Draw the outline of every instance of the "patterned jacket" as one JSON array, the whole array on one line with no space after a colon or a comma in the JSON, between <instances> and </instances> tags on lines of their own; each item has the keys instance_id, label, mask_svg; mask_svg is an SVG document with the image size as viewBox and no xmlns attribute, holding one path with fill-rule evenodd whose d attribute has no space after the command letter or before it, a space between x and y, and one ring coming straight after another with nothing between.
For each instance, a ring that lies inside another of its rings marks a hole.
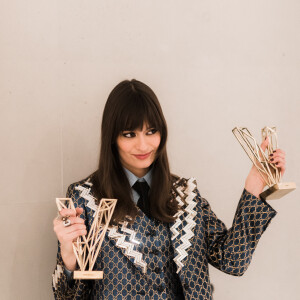
<instances>
[{"instance_id":1,"label":"patterned jacket","mask_svg":"<svg viewBox=\"0 0 300 300\"><path fill-rule=\"evenodd\" d=\"M170 299L170 294L160 288L161 283L172 285L170 278L170 272L177 272L182 286L185 299L193 299L210 300L212 291L208 271L208 263L226 273L237 276L243 275L250 263L252 255L261 236L276 213L269 204L244 190L240 199L231 228L227 230L223 222L218 219L211 209L209 204L198 192L194 178L188 179L180 178L174 184L177 195L176 199L182 209L175 215L177 220L164 226L157 224L158 234L152 242L159 247L162 240L170 241L171 249L169 255L174 267L174 271L169 269L161 278L150 269L164 262L155 260L157 256L149 254L151 245L147 242L146 237L152 225L147 216L141 212L132 225L125 222L117 226L110 227L107 232L94 269L103 270L103 280L75 280L69 281L65 271L58 244L57 264L53 275L53 291L56 299ZM88 229L91 225L96 208L95 199L92 194L92 185L89 178L68 186L67 197L71 197L76 207L82 207L84 211L82 216L85 220ZM145 253L148 255L146 260Z\"/></svg>"}]
</instances>

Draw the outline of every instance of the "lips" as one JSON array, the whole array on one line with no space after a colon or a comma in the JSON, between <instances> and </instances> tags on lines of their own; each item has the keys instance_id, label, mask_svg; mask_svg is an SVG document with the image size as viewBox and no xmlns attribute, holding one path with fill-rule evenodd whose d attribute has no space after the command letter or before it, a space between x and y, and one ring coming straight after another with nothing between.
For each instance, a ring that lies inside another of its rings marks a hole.
<instances>
[{"instance_id":1,"label":"lips","mask_svg":"<svg viewBox=\"0 0 300 300\"><path fill-rule=\"evenodd\" d=\"M150 153L135 155L134 153L134 156L138 159L142 160L146 159L150 156L152 152L148 152Z\"/></svg>"}]
</instances>

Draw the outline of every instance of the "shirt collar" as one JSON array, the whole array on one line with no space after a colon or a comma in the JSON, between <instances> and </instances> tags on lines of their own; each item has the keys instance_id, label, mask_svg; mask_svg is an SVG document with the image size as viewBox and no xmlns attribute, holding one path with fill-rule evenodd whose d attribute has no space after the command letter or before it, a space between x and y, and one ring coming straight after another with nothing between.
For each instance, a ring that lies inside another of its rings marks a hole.
<instances>
[{"instance_id":1,"label":"shirt collar","mask_svg":"<svg viewBox=\"0 0 300 300\"><path fill-rule=\"evenodd\" d=\"M151 187L152 177L152 168L150 168L150 169L144 176L140 178L135 175L130 171L124 167L123 168L124 170L129 182L130 186L132 187L137 180L140 181L146 181L149 186L150 187Z\"/></svg>"}]
</instances>

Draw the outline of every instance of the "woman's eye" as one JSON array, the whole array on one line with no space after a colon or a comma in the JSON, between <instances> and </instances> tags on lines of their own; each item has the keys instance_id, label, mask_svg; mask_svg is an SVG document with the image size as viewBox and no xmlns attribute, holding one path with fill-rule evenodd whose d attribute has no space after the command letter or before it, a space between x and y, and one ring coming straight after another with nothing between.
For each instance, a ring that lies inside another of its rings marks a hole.
<instances>
[{"instance_id":1,"label":"woman's eye","mask_svg":"<svg viewBox=\"0 0 300 300\"><path fill-rule=\"evenodd\" d=\"M158 131L155 129L150 129L147 134L150 135L152 135L156 133Z\"/></svg>"},{"instance_id":2,"label":"woman's eye","mask_svg":"<svg viewBox=\"0 0 300 300\"><path fill-rule=\"evenodd\" d=\"M125 137L130 138L135 136L135 133L133 132L124 132L121 134Z\"/></svg>"}]
</instances>

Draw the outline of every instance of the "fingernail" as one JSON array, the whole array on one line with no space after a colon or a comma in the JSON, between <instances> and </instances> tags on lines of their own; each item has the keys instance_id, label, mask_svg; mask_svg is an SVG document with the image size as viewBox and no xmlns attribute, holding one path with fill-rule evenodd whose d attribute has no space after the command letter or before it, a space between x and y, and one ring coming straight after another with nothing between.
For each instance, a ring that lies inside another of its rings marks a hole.
<instances>
[{"instance_id":1,"label":"fingernail","mask_svg":"<svg viewBox=\"0 0 300 300\"><path fill-rule=\"evenodd\" d=\"M274 161L274 158L273 158L269 161Z\"/></svg>"},{"instance_id":2,"label":"fingernail","mask_svg":"<svg viewBox=\"0 0 300 300\"><path fill-rule=\"evenodd\" d=\"M276 150L272 151L275 152L276 152Z\"/></svg>"},{"instance_id":3,"label":"fingernail","mask_svg":"<svg viewBox=\"0 0 300 300\"><path fill-rule=\"evenodd\" d=\"M278 165L278 161L277 163L274 165Z\"/></svg>"},{"instance_id":4,"label":"fingernail","mask_svg":"<svg viewBox=\"0 0 300 300\"><path fill-rule=\"evenodd\" d=\"M273 153L271 153L270 156L273 156Z\"/></svg>"}]
</instances>

